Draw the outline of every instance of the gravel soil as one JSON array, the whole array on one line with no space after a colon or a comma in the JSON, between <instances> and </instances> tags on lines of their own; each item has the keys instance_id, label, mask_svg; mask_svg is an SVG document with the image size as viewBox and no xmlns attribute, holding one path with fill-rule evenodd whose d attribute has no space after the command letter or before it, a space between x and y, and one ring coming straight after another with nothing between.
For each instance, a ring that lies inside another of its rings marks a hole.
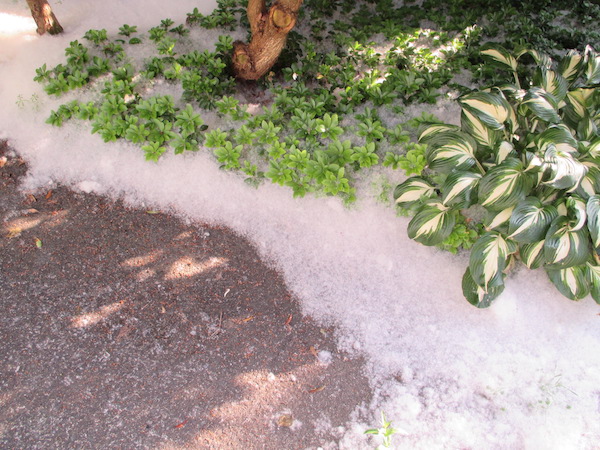
<instances>
[{"instance_id":1,"label":"gravel soil","mask_svg":"<svg viewBox=\"0 0 600 450\"><path fill-rule=\"evenodd\" d=\"M333 328L323 328L302 313L278 272L262 261L250 243L225 228L186 223L165 213L132 209L108 199L59 187L43 192L26 193L19 189L19 183L28 167L4 142L0 142L0 403L0 448L114 448L299 449L333 445L356 406L369 400L371 392L363 371L364 361L337 351Z\"/></svg>"}]
</instances>

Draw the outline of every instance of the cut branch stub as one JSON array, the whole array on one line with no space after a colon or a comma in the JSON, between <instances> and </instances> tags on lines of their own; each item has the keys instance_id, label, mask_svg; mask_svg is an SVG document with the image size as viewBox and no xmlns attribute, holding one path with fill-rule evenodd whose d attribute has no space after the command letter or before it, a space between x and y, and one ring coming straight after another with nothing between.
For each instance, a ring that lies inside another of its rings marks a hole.
<instances>
[{"instance_id":1,"label":"cut branch stub","mask_svg":"<svg viewBox=\"0 0 600 450\"><path fill-rule=\"evenodd\" d=\"M277 60L286 43L287 34L294 28L302 0L276 0L268 11L264 0L249 0L247 12L252 34L252 38L249 44L238 41L234 42L233 65L236 77L247 80L256 80L265 75Z\"/></svg>"},{"instance_id":2,"label":"cut branch stub","mask_svg":"<svg viewBox=\"0 0 600 450\"><path fill-rule=\"evenodd\" d=\"M37 33L41 35L47 32L52 35L61 33L63 29L54 14L47 0L26 0L31 11L34 20L37 26Z\"/></svg>"}]
</instances>

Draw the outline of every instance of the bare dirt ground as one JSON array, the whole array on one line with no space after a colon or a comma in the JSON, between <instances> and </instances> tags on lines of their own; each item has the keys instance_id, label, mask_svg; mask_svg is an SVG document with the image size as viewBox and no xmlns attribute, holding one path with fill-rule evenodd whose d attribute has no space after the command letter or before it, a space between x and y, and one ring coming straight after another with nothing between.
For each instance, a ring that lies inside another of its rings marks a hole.
<instances>
[{"instance_id":1,"label":"bare dirt ground","mask_svg":"<svg viewBox=\"0 0 600 450\"><path fill-rule=\"evenodd\" d=\"M0 448L138 448L293 449L314 448L333 441L355 407L370 397L368 382L362 372L363 362L336 351L333 329L321 327L303 314L278 273L261 261L254 248L244 239L223 228L189 224L157 211L133 210L111 200L58 187L45 192L27 193L18 190L19 180L26 174L26 165L4 142L0 146Z\"/></svg>"}]
</instances>

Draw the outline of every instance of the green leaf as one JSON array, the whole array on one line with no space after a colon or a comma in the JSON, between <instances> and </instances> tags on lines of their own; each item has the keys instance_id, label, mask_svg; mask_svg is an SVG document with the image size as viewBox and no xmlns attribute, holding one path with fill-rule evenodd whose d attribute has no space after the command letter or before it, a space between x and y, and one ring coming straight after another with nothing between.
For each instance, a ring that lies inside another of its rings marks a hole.
<instances>
[{"instance_id":1,"label":"green leaf","mask_svg":"<svg viewBox=\"0 0 600 450\"><path fill-rule=\"evenodd\" d=\"M558 66L558 71L567 81L571 82L575 80L578 76L581 69L583 65L583 57L580 53L575 50L570 50L566 56L561 59Z\"/></svg>"},{"instance_id":2,"label":"green leaf","mask_svg":"<svg viewBox=\"0 0 600 450\"><path fill-rule=\"evenodd\" d=\"M504 129L504 122L509 118L511 106L501 94L484 92L479 91L465 95L458 100L462 109L471 113L477 117L482 123L493 130L500 130Z\"/></svg>"},{"instance_id":3,"label":"green leaf","mask_svg":"<svg viewBox=\"0 0 600 450\"><path fill-rule=\"evenodd\" d=\"M474 156L477 145L476 142L472 137L465 133L459 132L445 132L434 136L429 143L430 147L427 157L430 169L446 173L456 170L467 170L478 162Z\"/></svg>"},{"instance_id":4,"label":"green leaf","mask_svg":"<svg viewBox=\"0 0 600 450\"><path fill-rule=\"evenodd\" d=\"M515 205L527 196L531 190L533 185L532 179L524 170L523 164L518 159L512 158L508 158L501 164L490 169L483 177L479 184L479 188L478 192L480 204L485 207L491 210L502 210Z\"/></svg>"},{"instance_id":5,"label":"green leaf","mask_svg":"<svg viewBox=\"0 0 600 450\"><path fill-rule=\"evenodd\" d=\"M547 262L552 268L561 269L585 264L590 255L589 244L589 234L586 228L582 228L576 231L572 229L568 217L564 216L559 216L552 223L546 235L544 247L544 256Z\"/></svg>"},{"instance_id":6,"label":"green leaf","mask_svg":"<svg viewBox=\"0 0 600 450\"><path fill-rule=\"evenodd\" d=\"M515 58L505 49L503 47L496 44L491 43L484 46L482 52L481 50L481 55L487 60L502 68L515 72L517 68L517 62Z\"/></svg>"},{"instance_id":7,"label":"green leaf","mask_svg":"<svg viewBox=\"0 0 600 450\"><path fill-rule=\"evenodd\" d=\"M590 291L589 277L589 273L586 269L586 266L579 265L562 269L547 269L547 273L550 279L557 289L566 297L572 300L579 300L587 296Z\"/></svg>"},{"instance_id":8,"label":"green leaf","mask_svg":"<svg viewBox=\"0 0 600 450\"><path fill-rule=\"evenodd\" d=\"M482 176L476 173L465 171L458 171L450 174L441 189L442 197L442 203L447 206L454 206L458 208L467 208L473 203L475 195L475 189Z\"/></svg>"},{"instance_id":9,"label":"green leaf","mask_svg":"<svg viewBox=\"0 0 600 450\"><path fill-rule=\"evenodd\" d=\"M521 259L526 266L530 269L536 269L544 265L546 261L544 257L544 249L545 239L540 241L521 245L520 248L520 255Z\"/></svg>"},{"instance_id":10,"label":"green leaf","mask_svg":"<svg viewBox=\"0 0 600 450\"><path fill-rule=\"evenodd\" d=\"M436 194L435 189L432 185L422 178L418 177L411 177L406 180L395 188L394 193L394 197L396 204L402 207L409 207L422 200L431 198Z\"/></svg>"},{"instance_id":11,"label":"green leaf","mask_svg":"<svg viewBox=\"0 0 600 450\"><path fill-rule=\"evenodd\" d=\"M596 303L600 304L600 266L593 264L588 262L586 266L586 271L590 287L590 292L592 296Z\"/></svg>"},{"instance_id":12,"label":"green leaf","mask_svg":"<svg viewBox=\"0 0 600 450\"><path fill-rule=\"evenodd\" d=\"M486 291L491 287L500 286L503 282L503 272L507 264L510 255L516 251L516 246L509 241L505 240L500 233L491 231L486 233L479 238L472 247L469 262L470 272L474 282Z\"/></svg>"},{"instance_id":13,"label":"green leaf","mask_svg":"<svg viewBox=\"0 0 600 450\"><path fill-rule=\"evenodd\" d=\"M587 224L590 234L593 247L597 249L600 248L600 195L593 195L588 199L586 207L587 217Z\"/></svg>"},{"instance_id":14,"label":"green leaf","mask_svg":"<svg viewBox=\"0 0 600 450\"><path fill-rule=\"evenodd\" d=\"M552 123L559 123L561 120L557 112L557 102L552 95L540 88L534 87L527 91L524 97L522 104L530 109L536 117L544 121Z\"/></svg>"},{"instance_id":15,"label":"green leaf","mask_svg":"<svg viewBox=\"0 0 600 450\"><path fill-rule=\"evenodd\" d=\"M512 213L509 224L509 237L520 243L533 243L539 241L544 238L553 220L558 216L558 212L554 206L550 205L544 206L537 197L527 197L518 204Z\"/></svg>"},{"instance_id":16,"label":"green leaf","mask_svg":"<svg viewBox=\"0 0 600 450\"><path fill-rule=\"evenodd\" d=\"M494 300L504 291L504 282L496 286L489 287L487 291L475 283L468 267L462 279L462 286L463 294L469 303L479 308L488 308Z\"/></svg>"},{"instance_id":17,"label":"green leaf","mask_svg":"<svg viewBox=\"0 0 600 450\"><path fill-rule=\"evenodd\" d=\"M450 234L456 222L456 211L446 207L437 200L433 199L422 205L408 225L408 237L420 243L426 245L436 245L444 241Z\"/></svg>"}]
</instances>

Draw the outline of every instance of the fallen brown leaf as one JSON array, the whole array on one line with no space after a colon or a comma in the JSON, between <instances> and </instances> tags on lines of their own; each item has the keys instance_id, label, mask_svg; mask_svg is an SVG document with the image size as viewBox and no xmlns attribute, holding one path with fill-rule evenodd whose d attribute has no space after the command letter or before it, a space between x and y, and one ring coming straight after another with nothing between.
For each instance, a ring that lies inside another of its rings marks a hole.
<instances>
[{"instance_id":1,"label":"fallen brown leaf","mask_svg":"<svg viewBox=\"0 0 600 450\"><path fill-rule=\"evenodd\" d=\"M325 386L324 384L323 386L322 386L315 388L309 390L308 393L316 393L321 391L324 390Z\"/></svg>"},{"instance_id":2,"label":"fallen brown leaf","mask_svg":"<svg viewBox=\"0 0 600 450\"><path fill-rule=\"evenodd\" d=\"M50 189L45 196L45 199L48 200L52 197L53 193L52 189L51 191Z\"/></svg>"},{"instance_id":3,"label":"fallen brown leaf","mask_svg":"<svg viewBox=\"0 0 600 450\"><path fill-rule=\"evenodd\" d=\"M290 314L285 323L286 326L289 326L292 320L293 316L294 315Z\"/></svg>"},{"instance_id":4,"label":"fallen brown leaf","mask_svg":"<svg viewBox=\"0 0 600 450\"><path fill-rule=\"evenodd\" d=\"M6 157L1 157L0 160L0 168L4 167L6 165L7 161L8 161Z\"/></svg>"},{"instance_id":5,"label":"fallen brown leaf","mask_svg":"<svg viewBox=\"0 0 600 450\"><path fill-rule=\"evenodd\" d=\"M188 420L189 419L187 419L175 426L173 427L176 429L182 428L187 424Z\"/></svg>"},{"instance_id":6,"label":"fallen brown leaf","mask_svg":"<svg viewBox=\"0 0 600 450\"><path fill-rule=\"evenodd\" d=\"M293 424L294 420L292 415L290 414L284 414L279 417L278 422L277 422L279 426L287 427L291 427Z\"/></svg>"}]
</instances>

